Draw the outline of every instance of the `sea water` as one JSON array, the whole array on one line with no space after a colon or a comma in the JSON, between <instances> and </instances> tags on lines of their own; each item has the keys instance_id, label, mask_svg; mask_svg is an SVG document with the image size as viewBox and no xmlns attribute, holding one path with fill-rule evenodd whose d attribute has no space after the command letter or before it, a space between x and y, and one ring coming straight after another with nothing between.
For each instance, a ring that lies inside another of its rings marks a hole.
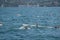
<instances>
[{"instance_id":1,"label":"sea water","mask_svg":"<svg viewBox=\"0 0 60 40\"><path fill-rule=\"evenodd\" d=\"M0 40L60 40L60 29L55 29L54 26L59 25L60 25L60 7L8 7L4 8L0 8ZM42 28L42 27L41 28L37 28L25 29L19 29L22 25L23 24L27 24L32 25L36 24L37 22L40 26L44 26L46 26ZM50 26L54 28L49 28ZM47 27L48 25L48 29Z\"/></svg>"}]
</instances>

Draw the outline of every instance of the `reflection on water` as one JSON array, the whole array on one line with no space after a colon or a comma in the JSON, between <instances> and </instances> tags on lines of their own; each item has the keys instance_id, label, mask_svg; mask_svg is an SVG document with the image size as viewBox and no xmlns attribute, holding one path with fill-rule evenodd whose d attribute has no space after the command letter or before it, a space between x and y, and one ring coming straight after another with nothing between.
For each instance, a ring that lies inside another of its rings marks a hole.
<instances>
[{"instance_id":1,"label":"reflection on water","mask_svg":"<svg viewBox=\"0 0 60 40\"><path fill-rule=\"evenodd\" d=\"M60 8L56 7L58 8L53 7L55 8L50 7L52 8L47 8L49 7L45 8L36 8L30 7L32 8L26 7L22 7L20 8L0 8L0 40L60 40L60 29L56 29L52 26L59 24L58 25L60 24L60 20L59 17L60 15L58 15L60 11L59 12ZM26 24L28 24L30 29L20 29L18 29L24 25L27 26ZM34 24L38 23L38 26L39 28L34 27L37 26ZM51 16L52 14L53 16ZM47 11L46 12L46 10L47 10ZM51 12L51 15L50 14ZM54 12L54 15L53 14ZM30 28L30 27L31 27L32 28Z\"/></svg>"}]
</instances>

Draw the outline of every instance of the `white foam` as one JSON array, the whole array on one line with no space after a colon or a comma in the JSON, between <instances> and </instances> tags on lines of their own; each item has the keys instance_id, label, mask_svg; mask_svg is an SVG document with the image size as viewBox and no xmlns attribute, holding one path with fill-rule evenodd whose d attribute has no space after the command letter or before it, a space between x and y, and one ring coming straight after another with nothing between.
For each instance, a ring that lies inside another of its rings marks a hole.
<instances>
[{"instance_id":1,"label":"white foam","mask_svg":"<svg viewBox=\"0 0 60 40\"><path fill-rule=\"evenodd\" d=\"M37 26L35 25L29 25L32 26Z\"/></svg>"},{"instance_id":2,"label":"white foam","mask_svg":"<svg viewBox=\"0 0 60 40\"><path fill-rule=\"evenodd\" d=\"M52 27L46 27L49 28L54 28Z\"/></svg>"},{"instance_id":3,"label":"white foam","mask_svg":"<svg viewBox=\"0 0 60 40\"><path fill-rule=\"evenodd\" d=\"M27 27L27 29L30 29L32 28L29 28L29 24L21 24L23 25L19 28L17 29L26 29L25 27Z\"/></svg>"},{"instance_id":4,"label":"white foam","mask_svg":"<svg viewBox=\"0 0 60 40\"><path fill-rule=\"evenodd\" d=\"M48 28L46 26L42 26L38 25L38 28Z\"/></svg>"},{"instance_id":5,"label":"white foam","mask_svg":"<svg viewBox=\"0 0 60 40\"><path fill-rule=\"evenodd\" d=\"M42 26L38 25L38 27L44 27L46 26Z\"/></svg>"},{"instance_id":6,"label":"white foam","mask_svg":"<svg viewBox=\"0 0 60 40\"><path fill-rule=\"evenodd\" d=\"M0 24L0 26L3 26L3 24Z\"/></svg>"},{"instance_id":7,"label":"white foam","mask_svg":"<svg viewBox=\"0 0 60 40\"><path fill-rule=\"evenodd\" d=\"M19 28L17 29L25 29L23 26Z\"/></svg>"},{"instance_id":8,"label":"white foam","mask_svg":"<svg viewBox=\"0 0 60 40\"><path fill-rule=\"evenodd\" d=\"M19 28L17 29L25 29L25 27L23 26ZM27 27L27 29L32 29L28 27Z\"/></svg>"},{"instance_id":9,"label":"white foam","mask_svg":"<svg viewBox=\"0 0 60 40\"><path fill-rule=\"evenodd\" d=\"M21 24L23 25L19 28L16 29L30 29L37 26L35 25L37 24L28 25L30 24ZM53 28L55 27L45 26L38 25L38 28Z\"/></svg>"},{"instance_id":10,"label":"white foam","mask_svg":"<svg viewBox=\"0 0 60 40\"><path fill-rule=\"evenodd\" d=\"M30 24L21 24L24 26L28 26Z\"/></svg>"},{"instance_id":11,"label":"white foam","mask_svg":"<svg viewBox=\"0 0 60 40\"><path fill-rule=\"evenodd\" d=\"M32 29L28 27L27 29Z\"/></svg>"},{"instance_id":12,"label":"white foam","mask_svg":"<svg viewBox=\"0 0 60 40\"><path fill-rule=\"evenodd\" d=\"M20 14L15 14L18 16L23 16Z\"/></svg>"},{"instance_id":13,"label":"white foam","mask_svg":"<svg viewBox=\"0 0 60 40\"><path fill-rule=\"evenodd\" d=\"M41 16L36 16L39 17Z\"/></svg>"}]
</instances>

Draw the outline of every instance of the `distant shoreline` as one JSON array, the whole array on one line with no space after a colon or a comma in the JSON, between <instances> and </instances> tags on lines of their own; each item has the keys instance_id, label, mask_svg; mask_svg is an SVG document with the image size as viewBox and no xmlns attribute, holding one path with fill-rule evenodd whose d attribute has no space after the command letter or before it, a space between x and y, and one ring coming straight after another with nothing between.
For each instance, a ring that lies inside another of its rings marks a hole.
<instances>
[{"instance_id":1,"label":"distant shoreline","mask_svg":"<svg viewBox=\"0 0 60 40\"><path fill-rule=\"evenodd\" d=\"M44 7L60 7L60 1L59 0L53 1L55 0L36 0L38 1L34 0L0 0L0 7L19 7L21 5L29 6L33 6Z\"/></svg>"}]
</instances>

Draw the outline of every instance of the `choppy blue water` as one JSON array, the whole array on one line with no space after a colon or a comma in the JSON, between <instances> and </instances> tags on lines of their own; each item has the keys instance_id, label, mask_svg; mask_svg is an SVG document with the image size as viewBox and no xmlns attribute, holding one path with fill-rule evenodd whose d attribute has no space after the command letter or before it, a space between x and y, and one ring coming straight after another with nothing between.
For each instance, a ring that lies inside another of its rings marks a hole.
<instances>
[{"instance_id":1,"label":"choppy blue water","mask_svg":"<svg viewBox=\"0 0 60 40\"><path fill-rule=\"evenodd\" d=\"M40 25L43 26L49 26L47 27L52 26L60 25L60 7L20 7L18 8L14 7L16 8L12 7L8 7L4 8L0 8L0 23L4 24L1 26L0 27L0 40L60 40L60 29L56 29L46 28L34 28L27 30L29 29L25 30L20 29L22 30L16 29L13 28L18 28L22 26L22 24L35 24L36 22Z\"/></svg>"}]
</instances>

